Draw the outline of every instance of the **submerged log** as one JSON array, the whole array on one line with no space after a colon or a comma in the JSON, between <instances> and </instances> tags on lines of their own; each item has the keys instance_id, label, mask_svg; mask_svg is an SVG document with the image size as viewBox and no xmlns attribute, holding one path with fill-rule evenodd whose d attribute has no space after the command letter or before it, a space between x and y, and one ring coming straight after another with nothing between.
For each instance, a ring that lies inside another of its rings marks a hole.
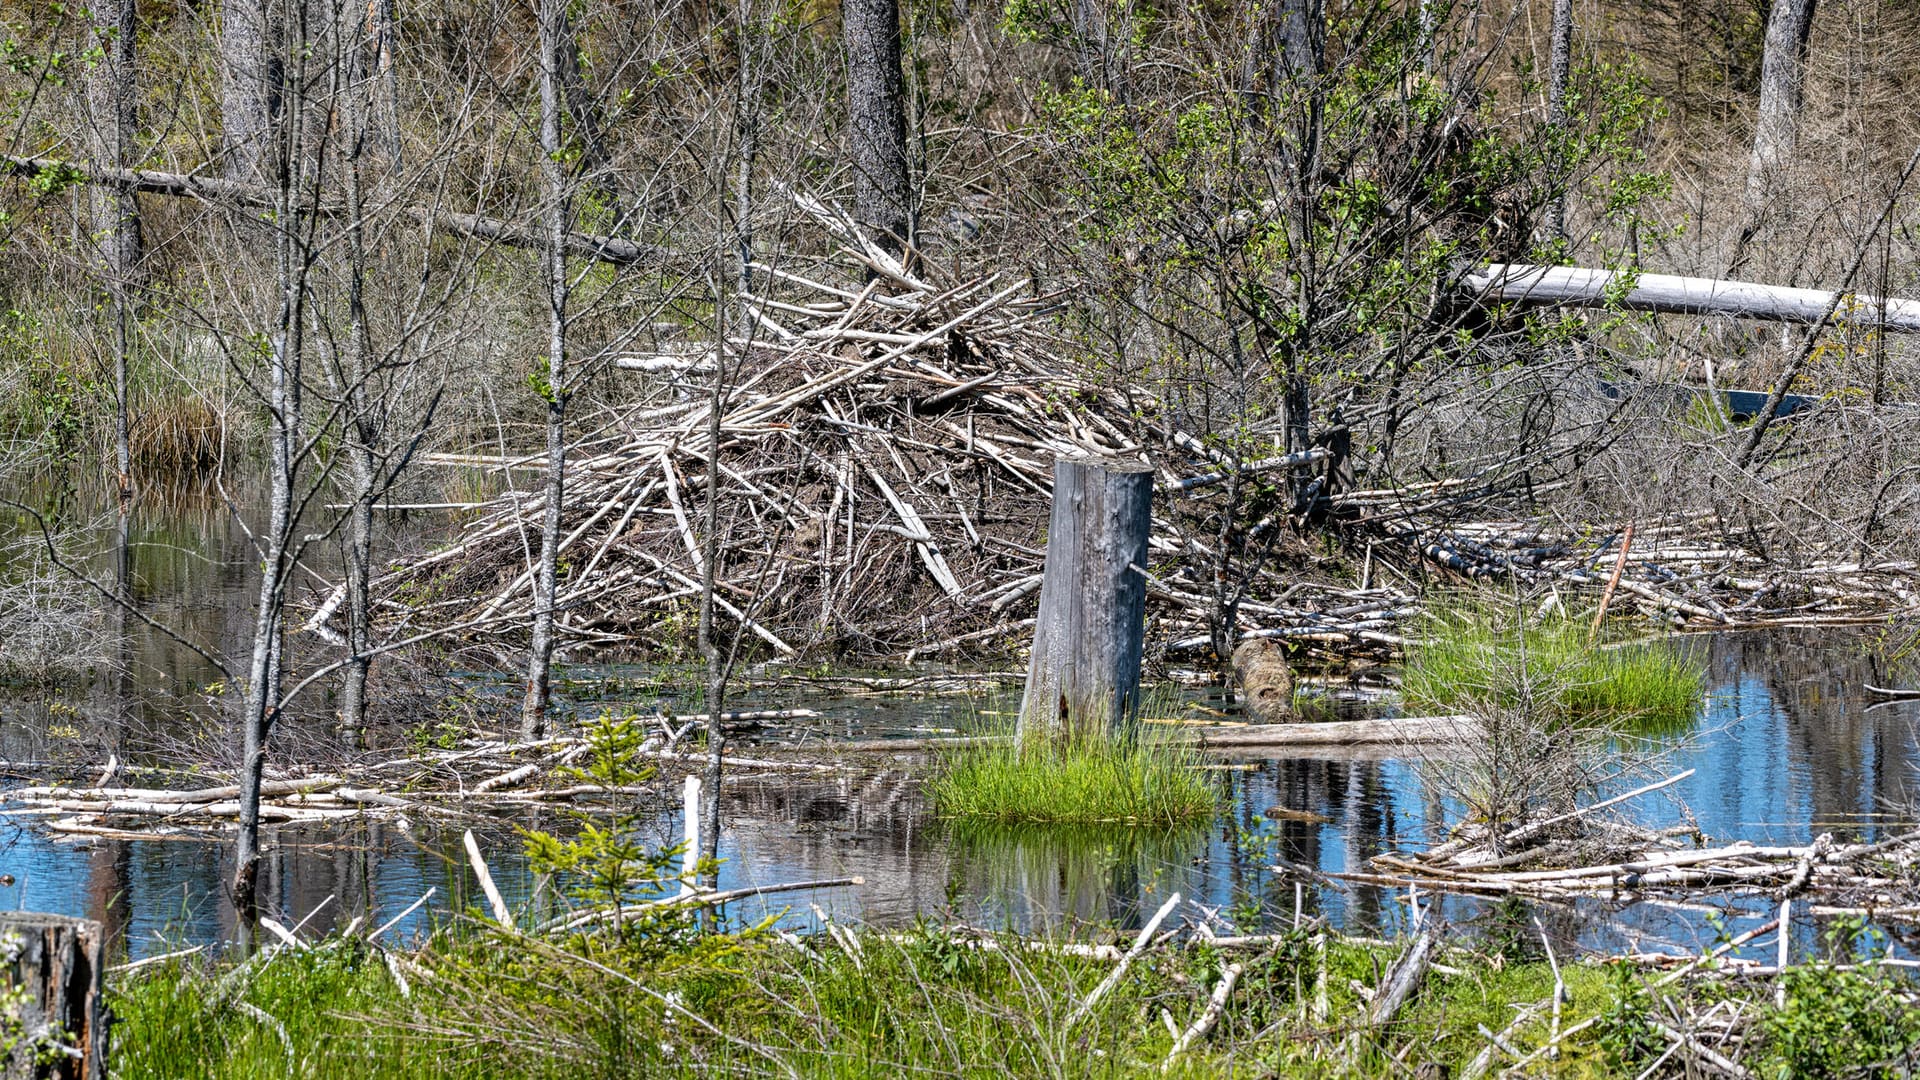
<instances>
[{"instance_id":1,"label":"submerged log","mask_svg":"<svg viewBox=\"0 0 1920 1080\"><path fill-rule=\"evenodd\" d=\"M1143 644L1153 473L1144 463L1064 456L1056 462L1046 556L1029 674L1019 721L1021 737L1116 733L1130 728L1136 719Z\"/></svg>"},{"instance_id":2,"label":"submerged log","mask_svg":"<svg viewBox=\"0 0 1920 1080\"><path fill-rule=\"evenodd\" d=\"M1750 282L1644 273L1632 276L1631 288L1620 291L1628 282L1626 273L1601 269L1496 263L1466 276L1465 287L1481 300L1532 305L1616 306L1624 310L1674 314L1719 315L1799 323L1825 322L1829 310L1835 323L1900 332L1920 332L1920 301L1843 293L1836 307L1834 291L1783 287Z\"/></svg>"},{"instance_id":3,"label":"submerged log","mask_svg":"<svg viewBox=\"0 0 1920 1080\"><path fill-rule=\"evenodd\" d=\"M10 1048L0 1075L7 1080L55 1078L62 1080L93 1080L107 1076L108 1024L103 990L105 935L99 922L49 914L14 912L0 915L0 943L9 959L6 1015L2 1022Z\"/></svg>"}]
</instances>

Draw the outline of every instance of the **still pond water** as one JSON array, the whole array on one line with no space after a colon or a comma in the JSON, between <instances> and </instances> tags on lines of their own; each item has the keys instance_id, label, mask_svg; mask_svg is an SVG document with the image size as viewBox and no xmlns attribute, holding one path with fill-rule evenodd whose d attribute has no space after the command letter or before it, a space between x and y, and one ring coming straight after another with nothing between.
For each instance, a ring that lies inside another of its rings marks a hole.
<instances>
[{"instance_id":1,"label":"still pond water","mask_svg":"<svg viewBox=\"0 0 1920 1080\"><path fill-rule=\"evenodd\" d=\"M865 885L739 902L729 914L743 920L779 912L795 927L814 922L813 903L838 920L900 925L924 917L1038 932L1134 924L1173 890L1246 921L1289 922L1298 903L1352 931L1393 934L1407 919L1406 896L1377 888L1297 885L1266 870L1271 855L1326 871L1362 869L1374 853L1429 844L1448 809L1426 786L1414 762L1336 754L1296 757L1266 751L1218 761L1224 813L1212 826L1174 835L1083 837L956 833L931 816L910 771L878 762L854 778L771 777L727 785L721 888L858 875ZM1693 819L1715 841L1804 842L1821 832L1870 840L1912 821L1920 801L1920 702L1872 707L1861 686L1898 684L1912 672L1888 672L1859 632L1732 633L1689 640L1709 660L1708 700L1659 772L1696 771L1688 780L1634 804L1635 815L1660 827ZM232 924L221 890L228 847L218 839L55 840L24 825L0 823L0 906L89 916L108 923L132 958L232 937ZM361 917L364 926L390 920L433 889L433 898L397 925L394 936L419 935L476 899L457 831L389 822L278 833L264 874L270 909L316 933ZM195 655L157 635L133 632L123 646L122 671L81 691L0 693L0 754L12 761L45 755L70 733L106 725L153 735L210 724L202 691L218 675ZM177 507L131 534L131 561L139 595L155 617L226 648L243 643L250 616L244 541L216 501ZM745 694L736 707L807 705L823 717L759 732L765 742L807 741L825 756L832 739L961 730L1006 707L1016 685L983 681L975 694L852 694L830 685ZM1698 907L1587 902L1531 910L1566 947L1696 949L1715 933ZM584 712L602 703L656 704L651 671L597 666L570 671L569 693ZM526 900L530 882L512 829L558 822L529 816L478 830L509 901ZM1498 934L1514 914L1473 900L1446 901L1447 917ZM662 845L679 839L678 813L665 805L649 827ZM1325 822L1270 820L1273 806L1314 812ZM1733 928L1766 914L1733 910Z\"/></svg>"}]
</instances>

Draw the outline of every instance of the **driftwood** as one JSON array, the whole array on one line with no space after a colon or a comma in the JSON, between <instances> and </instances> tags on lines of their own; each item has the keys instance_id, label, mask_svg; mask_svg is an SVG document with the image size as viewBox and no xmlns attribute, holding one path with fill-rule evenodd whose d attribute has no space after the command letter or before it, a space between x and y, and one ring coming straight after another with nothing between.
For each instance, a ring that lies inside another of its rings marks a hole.
<instances>
[{"instance_id":1,"label":"driftwood","mask_svg":"<svg viewBox=\"0 0 1920 1080\"><path fill-rule=\"evenodd\" d=\"M1064 1021L1063 1030L1069 1030L1092 1010L1103 997L1117 985L1132 963L1153 942L1155 932L1182 900L1180 893L1174 893L1153 915L1139 933L1132 947L1122 957L1113 970L1075 1008Z\"/></svg>"},{"instance_id":2,"label":"driftwood","mask_svg":"<svg viewBox=\"0 0 1920 1080\"><path fill-rule=\"evenodd\" d=\"M604 796L659 793L650 785L616 789L582 781L569 766L589 748L588 739L557 737L521 743L473 739L455 749L425 751L400 757L361 761L345 771L357 777L353 783L333 774L276 779L263 784L262 820L298 824L361 818L392 819L423 816L465 819L520 807L568 803L591 810ZM47 818L44 828L56 833L133 838L203 838L207 830L231 828L240 810L233 785L182 790L42 785L0 790L0 817ZM836 775L847 767L835 763L727 754L729 781L752 775L744 770ZM686 718L650 717L663 732L633 752L638 759L703 766L707 755L669 748L673 730L686 731ZM811 710L766 710L726 714L732 718L816 716Z\"/></svg>"},{"instance_id":3,"label":"driftwood","mask_svg":"<svg viewBox=\"0 0 1920 1080\"><path fill-rule=\"evenodd\" d=\"M1410 999L1425 977L1440 941L1440 928L1437 922L1430 919L1388 969L1370 1005L1367 1019L1370 1026L1379 1027L1389 1024L1402 1006Z\"/></svg>"},{"instance_id":4,"label":"driftwood","mask_svg":"<svg viewBox=\"0 0 1920 1080\"><path fill-rule=\"evenodd\" d=\"M1419 746L1471 740L1483 733L1476 719L1462 715L1451 715L1314 723L1261 725L1225 725L1177 728L1156 737L1209 749L1381 746ZM925 753L1010 742L1012 736L957 736L953 737L858 740L832 743L831 750L841 753Z\"/></svg>"}]
</instances>

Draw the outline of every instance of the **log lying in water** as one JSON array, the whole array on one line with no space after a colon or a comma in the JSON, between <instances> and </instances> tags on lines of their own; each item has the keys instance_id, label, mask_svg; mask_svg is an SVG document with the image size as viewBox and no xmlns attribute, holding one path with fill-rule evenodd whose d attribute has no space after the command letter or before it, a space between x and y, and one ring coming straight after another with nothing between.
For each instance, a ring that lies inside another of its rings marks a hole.
<instances>
[{"instance_id":1,"label":"log lying in water","mask_svg":"<svg viewBox=\"0 0 1920 1080\"><path fill-rule=\"evenodd\" d=\"M1492 264L1465 277L1466 290L1484 300L1535 305L1616 306L1625 310L1672 314L1719 315L1799 323L1823 322L1831 308L1833 322L1897 332L1920 332L1920 301L1844 294L1836 308L1833 291L1782 287L1758 283L1658 274L1638 274L1624 293L1614 295L1626 282L1624 273L1600 269L1519 264Z\"/></svg>"},{"instance_id":2,"label":"log lying in water","mask_svg":"<svg viewBox=\"0 0 1920 1080\"><path fill-rule=\"evenodd\" d=\"M1477 720L1466 715L1446 715L1316 723L1263 725L1221 730L1203 729L1192 732L1193 741L1205 748L1217 748L1313 746L1318 747L1343 746L1415 745L1463 741L1481 737L1483 732Z\"/></svg>"},{"instance_id":3,"label":"log lying in water","mask_svg":"<svg viewBox=\"0 0 1920 1080\"><path fill-rule=\"evenodd\" d=\"M1463 741L1481 737L1482 729L1471 716L1440 716L1384 718L1371 720L1292 724L1278 724L1184 730L1169 736L1171 741L1189 742L1208 749L1316 747L1423 745ZM973 737L918 739L882 739L832 744L835 751L916 753L1010 741L1008 737Z\"/></svg>"}]
</instances>

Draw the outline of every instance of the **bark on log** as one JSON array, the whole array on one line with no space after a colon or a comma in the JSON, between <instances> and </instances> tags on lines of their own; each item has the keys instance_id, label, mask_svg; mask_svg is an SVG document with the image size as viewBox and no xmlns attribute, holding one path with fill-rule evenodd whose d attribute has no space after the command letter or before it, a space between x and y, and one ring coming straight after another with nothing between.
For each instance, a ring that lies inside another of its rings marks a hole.
<instances>
[{"instance_id":1,"label":"bark on log","mask_svg":"<svg viewBox=\"0 0 1920 1080\"><path fill-rule=\"evenodd\" d=\"M1129 731L1136 718L1143 639L1153 474L1149 466L1131 462L1062 458L1056 462L1046 557L1029 674L1019 722L1020 736L1088 736Z\"/></svg>"},{"instance_id":2,"label":"bark on log","mask_svg":"<svg viewBox=\"0 0 1920 1080\"><path fill-rule=\"evenodd\" d=\"M897 0L843 0L843 24L848 70L849 149L853 172L854 216L874 241L891 254L902 254L911 240L911 185L908 165L899 5Z\"/></svg>"},{"instance_id":3,"label":"bark on log","mask_svg":"<svg viewBox=\"0 0 1920 1080\"><path fill-rule=\"evenodd\" d=\"M0 943L9 959L8 1009L0 1023L13 1046L0 1073L5 1079L56 1078L63 1080L93 1080L107 1076L109 1016L104 1003L105 934L99 922L49 914L15 912L0 915Z\"/></svg>"},{"instance_id":4,"label":"bark on log","mask_svg":"<svg viewBox=\"0 0 1920 1080\"><path fill-rule=\"evenodd\" d=\"M1798 123L1804 100L1804 75L1815 0L1773 0L1767 23L1762 64L1760 92L1746 197L1750 212L1760 213L1771 196L1771 182L1796 146Z\"/></svg>"},{"instance_id":5,"label":"bark on log","mask_svg":"<svg viewBox=\"0 0 1920 1080\"><path fill-rule=\"evenodd\" d=\"M1440 938L1437 926L1430 923L1406 948L1388 969L1368 1010L1369 1026L1379 1027L1390 1023L1401 1008L1415 994L1428 971Z\"/></svg>"},{"instance_id":6,"label":"bark on log","mask_svg":"<svg viewBox=\"0 0 1920 1080\"><path fill-rule=\"evenodd\" d=\"M1782 287L1750 282L1642 273L1633 279L1633 287L1617 297L1611 294L1624 283L1619 272L1599 269L1495 263L1466 276L1465 289L1483 301L1537 305L1606 306L1615 304L1624 310L1674 314L1725 315L1786 322L1815 323L1823 321L1836 295L1833 291ZM1857 294L1843 294L1832 316L1832 322L1899 332L1920 332L1920 301L1900 299L1881 299Z\"/></svg>"}]
</instances>

